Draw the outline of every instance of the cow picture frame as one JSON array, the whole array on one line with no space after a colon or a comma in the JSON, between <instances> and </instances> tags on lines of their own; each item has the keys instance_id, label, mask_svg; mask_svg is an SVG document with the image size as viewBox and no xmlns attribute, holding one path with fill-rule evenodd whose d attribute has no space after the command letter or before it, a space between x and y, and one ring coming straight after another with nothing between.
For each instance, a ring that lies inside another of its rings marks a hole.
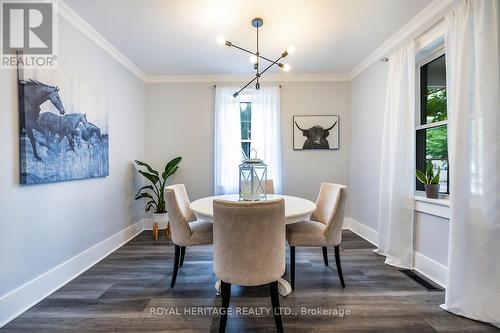
<instances>
[{"instance_id":1,"label":"cow picture frame","mask_svg":"<svg viewBox=\"0 0 500 333\"><path fill-rule=\"evenodd\" d=\"M339 128L340 120L338 115L328 114L324 114L320 115L293 115L293 150L339 150Z\"/></svg>"}]
</instances>

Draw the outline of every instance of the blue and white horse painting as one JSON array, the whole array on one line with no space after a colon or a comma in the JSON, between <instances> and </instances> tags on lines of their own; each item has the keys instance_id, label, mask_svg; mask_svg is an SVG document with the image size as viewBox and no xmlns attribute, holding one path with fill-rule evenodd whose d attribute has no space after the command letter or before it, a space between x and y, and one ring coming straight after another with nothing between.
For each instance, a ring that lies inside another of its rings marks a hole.
<instances>
[{"instance_id":1,"label":"blue and white horse painting","mask_svg":"<svg viewBox=\"0 0 500 333\"><path fill-rule=\"evenodd\" d=\"M102 177L109 175L109 165L108 134L88 120L85 112L68 113L59 94L60 88L35 80L18 80L19 94L21 178L21 184L34 184L87 178ZM51 103L50 107L42 106L46 103Z\"/></svg>"},{"instance_id":2,"label":"blue and white horse painting","mask_svg":"<svg viewBox=\"0 0 500 333\"><path fill-rule=\"evenodd\" d=\"M22 130L23 128L31 143L34 158L40 161L41 159L37 151L33 130L41 131L37 123L40 112L40 105L49 100L59 111L61 115L65 115L65 110L58 93L59 89L58 87L47 85L35 80L30 80L26 81L22 80L19 83L19 106L21 111L20 124Z\"/></svg>"}]
</instances>

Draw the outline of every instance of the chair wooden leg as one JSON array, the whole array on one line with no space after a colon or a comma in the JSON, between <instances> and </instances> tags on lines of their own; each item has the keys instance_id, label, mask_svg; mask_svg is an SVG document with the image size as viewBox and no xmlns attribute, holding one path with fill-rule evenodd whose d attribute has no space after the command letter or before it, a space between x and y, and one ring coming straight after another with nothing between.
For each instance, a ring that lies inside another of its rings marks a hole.
<instances>
[{"instance_id":1,"label":"chair wooden leg","mask_svg":"<svg viewBox=\"0 0 500 333\"><path fill-rule=\"evenodd\" d=\"M155 241L158 240L158 224L156 223L154 223L153 228L153 238Z\"/></svg>"},{"instance_id":2,"label":"chair wooden leg","mask_svg":"<svg viewBox=\"0 0 500 333\"><path fill-rule=\"evenodd\" d=\"M276 326L278 332L281 333L283 332L283 327L280 309L279 299L278 282L276 281L269 283L273 312L274 318Z\"/></svg>"},{"instance_id":3,"label":"chair wooden leg","mask_svg":"<svg viewBox=\"0 0 500 333\"><path fill-rule=\"evenodd\" d=\"M221 281L221 299L222 297L221 311L219 327L219 331L220 333L225 332L226 325L227 321L229 304L230 304L231 285L230 283L226 283L223 281Z\"/></svg>"},{"instance_id":4,"label":"chair wooden leg","mask_svg":"<svg viewBox=\"0 0 500 333\"><path fill-rule=\"evenodd\" d=\"M328 266L328 248L325 246L323 246L322 249L324 262L325 266Z\"/></svg>"},{"instance_id":5,"label":"chair wooden leg","mask_svg":"<svg viewBox=\"0 0 500 333\"><path fill-rule=\"evenodd\" d=\"M180 259L180 263L179 267L182 267L183 265L185 255L186 247L187 246L182 246L181 249Z\"/></svg>"},{"instance_id":6,"label":"chair wooden leg","mask_svg":"<svg viewBox=\"0 0 500 333\"><path fill-rule=\"evenodd\" d=\"M339 245L338 245L334 247L336 265L339 277L342 287L343 288L345 288L345 284L341 267L340 257L339 250Z\"/></svg>"},{"instance_id":7,"label":"chair wooden leg","mask_svg":"<svg viewBox=\"0 0 500 333\"><path fill-rule=\"evenodd\" d=\"M170 287L173 288L175 284L179 266L180 246L176 245L175 246L175 251L173 267L173 271L171 280Z\"/></svg>"},{"instance_id":8,"label":"chair wooden leg","mask_svg":"<svg viewBox=\"0 0 500 333\"><path fill-rule=\"evenodd\" d=\"M295 246L290 246L290 263L291 287L293 291L295 288Z\"/></svg>"}]
</instances>

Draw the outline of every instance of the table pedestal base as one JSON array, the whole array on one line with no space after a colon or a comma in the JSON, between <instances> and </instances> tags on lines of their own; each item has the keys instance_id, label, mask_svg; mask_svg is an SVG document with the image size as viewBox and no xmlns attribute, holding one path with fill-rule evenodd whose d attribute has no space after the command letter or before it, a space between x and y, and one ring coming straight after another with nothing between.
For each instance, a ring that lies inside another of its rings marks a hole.
<instances>
[{"instance_id":1,"label":"table pedestal base","mask_svg":"<svg viewBox=\"0 0 500 333\"><path fill-rule=\"evenodd\" d=\"M287 296L291 293L292 289L290 283L283 278L279 278L278 281L278 290L281 296ZM215 287L217 296L220 296L220 288L221 280L217 280L214 287Z\"/></svg>"},{"instance_id":2,"label":"table pedestal base","mask_svg":"<svg viewBox=\"0 0 500 333\"><path fill-rule=\"evenodd\" d=\"M216 294L218 296L222 295L221 294L220 290L221 280L217 280L215 284Z\"/></svg>"},{"instance_id":3,"label":"table pedestal base","mask_svg":"<svg viewBox=\"0 0 500 333\"><path fill-rule=\"evenodd\" d=\"M278 290L281 296L288 296L291 292L292 290L291 285L288 281L283 278L279 278L281 279L278 279Z\"/></svg>"}]
</instances>

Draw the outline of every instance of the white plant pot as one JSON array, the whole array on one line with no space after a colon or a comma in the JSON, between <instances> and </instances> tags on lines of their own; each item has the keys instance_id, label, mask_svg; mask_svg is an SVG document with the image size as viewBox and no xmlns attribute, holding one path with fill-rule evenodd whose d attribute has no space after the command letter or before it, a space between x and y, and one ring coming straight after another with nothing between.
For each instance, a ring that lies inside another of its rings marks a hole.
<instances>
[{"instance_id":1,"label":"white plant pot","mask_svg":"<svg viewBox=\"0 0 500 333\"><path fill-rule=\"evenodd\" d=\"M159 231L167 228L168 224L168 213L154 213L153 215L153 219L155 223L157 223Z\"/></svg>"}]
</instances>

